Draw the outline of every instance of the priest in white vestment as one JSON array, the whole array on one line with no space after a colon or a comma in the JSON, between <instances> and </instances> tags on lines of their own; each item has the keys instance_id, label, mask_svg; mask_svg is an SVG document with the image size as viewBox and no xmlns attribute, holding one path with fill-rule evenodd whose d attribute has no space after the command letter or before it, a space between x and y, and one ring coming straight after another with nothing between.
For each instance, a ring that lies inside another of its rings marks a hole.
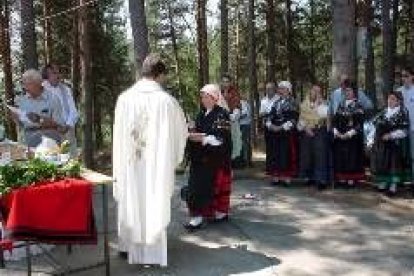
<instances>
[{"instance_id":1,"label":"priest in white vestment","mask_svg":"<svg viewBox=\"0 0 414 276\"><path fill-rule=\"evenodd\" d=\"M113 152L114 197L118 204L118 226L119 248L120 252L127 252L129 264L156 264L167 267L167 237L166 230L170 220L170 203L174 188L175 176L175 168L181 163L188 135L188 131L184 113L176 100L164 91L161 85L165 79L166 65L155 55L149 55L143 63L142 72L143 78L129 89L120 95L116 104L114 129Z\"/></svg>"}]
</instances>

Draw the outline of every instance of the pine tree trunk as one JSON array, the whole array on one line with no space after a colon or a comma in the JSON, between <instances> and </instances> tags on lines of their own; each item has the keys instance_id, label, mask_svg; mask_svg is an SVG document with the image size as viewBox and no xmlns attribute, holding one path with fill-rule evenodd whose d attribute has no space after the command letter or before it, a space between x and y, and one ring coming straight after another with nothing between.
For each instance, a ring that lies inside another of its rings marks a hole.
<instances>
[{"instance_id":1,"label":"pine tree trunk","mask_svg":"<svg viewBox=\"0 0 414 276\"><path fill-rule=\"evenodd\" d=\"M9 23L10 16L9 12L8 1L6 0L0 4L0 51L1 59L3 67L5 92L5 97L7 104L14 105L13 81L12 72L12 65L10 48L11 48L10 42ZM5 124L6 128L6 132L9 138L16 141L17 137L16 128L14 122L10 118L6 118Z\"/></svg>"},{"instance_id":2,"label":"pine tree trunk","mask_svg":"<svg viewBox=\"0 0 414 276\"><path fill-rule=\"evenodd\" d=\"M93 98L92 91L93 91L91 74L90 45L90 29L89 6L84 6L80 11L80 47L81 57L80 61L81 65L81 86L84 117L83 128L83 157L84 165L88 168L93 168ZM84 5L87 0L80 0L80 5Z\"/></svg>"},{"instance_id":3,"label":"pine tree trunk","mask_svg":"<svg viewBox=\"0 0 414 276\"><path fill-rule=\"evenodd\" d=\"M47 17L51 16L50 15L51 7L51 0L43 0L43 15L45 18L43 22L44 42L44 54L45 62L46 64L52 62L53 58L53 54L52 35L52 27L51 23L52 19Z\"/></svg>"},{"instance_id":4,"label":"pine tree trunk","mask_svg":"<svg viewBox=\"0 0 414 276\"><path fill-rule=\"evenodd\" d=\"M365 63L365 87L372 101L373 101L374 107L377 107L377 99L375 81L376 78L375 73L376 72L375 67L375 60L373 42L373 32L372 28L374 17L374 9L373 5L372 0L365 0L364 7L364 24L367 29L366 45L367 49L367 57Z\"/></svg>"},{"instance_id":5,"label":"pine tree trunk","mask_svg":"<svg viewBox=\"0 0 414 276\"><path fill-rule=\"evenodd\" d=\"M266 20L267 42L267 59L266 74L266 78L267 82L275 82L276 64L276 55L277 51L276 42L276 20L274 0L267 0L266 3L267 7L266 12Z\"/></svg>"},{"instance_id":6,"label":"pine tree trunk","mask_svg":"<svg viewBox=\"0 0 414 276\"><path fill-rule=\"evenodd\" d=\"M337 86L340 74L346 74L350 77L356 79L356 74L355 66L356 62L356 55L355 51L356 41L355 14L355 2L352 0L332 0L333 16L333 60L331 78L331 82L332 86Z\"/></svg>"},{"instance_id":7,"label":"pine tree trunk","mask_svg":"<svg viewBox=\"0 0 414 276\"><path fill-rule=\"evenodd\" d=\"M37 49L35 27L35 19L34 4L34 0L21 0L21 33L23 56L24 66L24 70L31 69L38 69L38 62Z\"/></svg>"},{"instance_id":8,"label":"pine tree trunk","mask_svg":"<svg viewBox=\"0 0 414 276\"><path fill-rule=\"evenodd\" d=\"M220 6L221 14L221 75L228 73L229 69L228 61L229 55L228 28L228 0L221 0Z\"/></svg>"},{"instance_id":9,"label":"pine tree trunk","mask_svg":"<svg viewBox=\"0 0 414 276\"><path fill-rule=\"evenodd\" d=\"M412 59L414 60L414 1L410 0L407 0L409 19L409 38L410 42L409 51L411 54Z\"/></svg>"},{"instance_id":10,"label":"pine tree trunk","mask_svg":"<svg viewBox=\"0 0 414 276\"><path fill-rule=\"evenodd\" d=\"M139 80L141 73L142 64L146 57L149 53L148 28L146 20L145 5L145 0L129 0L129 8L131 24L133 34L134 46L134 50L136 69L136 76Z\"/></svg>"},{"instance_id":11,"label":"pine tree trunk","mask_svg":"<svg viewBox=\"0 0 414 276\"><path fill-rule=\"evenodd\" d=\"M310 0L310 48L310 52L311 61L310 59L311 65L311 79L312 83L316 83L316 66L315 47L315 24L314 20L315 12L315 4L314 0Z\"/></svg>"},{"instance_id":12,"label":"pine tree trunk","mask_svg":"<svg viewBox=\"0 0 414 276\"><path fill-rule=\"evenodd\" d=\"M198 62L198 83L200 90L201 87L209 82L209 70L208 47L207 30L206 7L206 0L197 0L196 4L196 13L197 35Z\"/></svg>"},{"instance_id":13,"label":"pine tree trunk","mask_svg":"<svg viewBox=\"0 0 414 276\"><path fill-rule=\"evenodd\" d=\"M81 98L80 91L80 52L79 29L79 18L78 13L74 13L72 21L72 33L71 56L71 74L73 94L76 103L79 103ZM72 6L79 6L79 0L72 0Z\"/></svg>"},{"instance_id":14,"label":"pine tree trunk","mask_svg":"<svg viewBox=\"0 0 414 276\"><path fill-rule=\"evenodd\" d=\"M257 117L254 115L258 114L259 102L260 101L257 88L257 72L256 49L255 26L255 0L249 0L248 3L248 66L249 82L250 102L252 113L252 118ZM255 121L257 120L252 120L253 140L256 145L257 141L256 136L256 131Z\"/></svg>"},{"instance_id":15,"label":"pine tree trunk","mask_svg":"<svg viewBox=\"0 0 414 276\"><path fill-rule=\"evenodd\" d=\"M180 71L181 73L181 67L179 55L179 50L177 41L177 37L173 15L173 11L170 2L168 2L168 18L170 27L170 31L171 41L173 49L176 66L175 67L175 74L177 78L178 84L178 95L179 99L183 99L181 94L182 90L182 85L181 76Z\"/></svg>"},{"instance_id":16,"label":"pine tree trunk","mask_svg":"<svg viewBox=\"0 0 414 276\"><path fill-rule=\"evenodd\" d=\"M382 0L382 8L381 12L382 18L382 24L383 46L383 56L382 69L383 89L384 97L392 90L393 82L393 75L394 69L392 65L393 63L393 29L391 18L391 0Z\"/></svg>"},{"instance_id":17,"label":"pine tree trunk","mask_svg":"<svg viewBox=\"0 0 414 276\"><path fill-rule=\"evenodd\" d=\"M286 13L287 31L287 38L286 43L288 59L288 63L289 79L292 84L293 88L293 91L295 91L295 77L294 58L294 54L295 54L293 42L293 23L291 5L292 7L292 1L290 0L286 0L287 14Z\"/></svg>"}]
</instances>

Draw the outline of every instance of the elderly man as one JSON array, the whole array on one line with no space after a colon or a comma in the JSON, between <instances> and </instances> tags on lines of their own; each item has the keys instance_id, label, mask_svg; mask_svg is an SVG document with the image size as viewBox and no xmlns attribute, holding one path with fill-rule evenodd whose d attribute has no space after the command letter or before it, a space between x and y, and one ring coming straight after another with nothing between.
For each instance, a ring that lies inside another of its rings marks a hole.
<instances>
[{"instance_id":1,"label":"elderly man","mask_svg":"<svg viewBox=\"0 0 414 276\"><path fill-rule=\"evenodd\" d=\"M21 127L23 131L24 142L30 147L35 147L40 144L43 135L44 136L51 138L60 144L62 134L66 132L66 127L64 127L64 122L61 103L57 97L50 92L44 89L42 85L42 76L37 70L31 69L23 74L22 79L23 87L26 93L19 101L19 109L12 108L11 111L13 117Z\"/></svg>"},{"instance_id":2,"label":"elderly man","mask_svg":"<svg viewBox=\"0 0 414 276\"><path fill-rule=\"evenodd\" d=\"M58 65L53 64L47 64L44 68L42 73L44 80L43 84L44 88L54 93L59 99L61 103L65 125L69 129L63 137L70 142L70 153L72 157L76 157L77 153L77 145L75 129L76 129L76 124L79 118L79 116L73 97L71 89L67 85L61 81L61 78Z\"/></svg>"}]
</instances>

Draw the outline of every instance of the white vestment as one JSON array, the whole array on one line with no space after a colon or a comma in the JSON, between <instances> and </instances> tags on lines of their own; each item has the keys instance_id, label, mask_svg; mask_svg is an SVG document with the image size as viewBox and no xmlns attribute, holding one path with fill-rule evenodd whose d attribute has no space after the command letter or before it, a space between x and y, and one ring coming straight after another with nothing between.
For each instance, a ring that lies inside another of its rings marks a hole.
<instances>
[{"instance_id":1,"label":"white vestment","mask_svg":"<svg viewBox=\"0 0 414 276\"><path fill-rule=\"evenodd\" d=\"M143 79L119 96L115 110L113 153L114 197L118 204L118 233L120 250L128 252L128 263L133 264L159 264L163 266L167 266L167 246L166 229L170 221L170 204L175 182L175 168L181 163L184 153L188 132L184 114L177 101L165 92L159 84L150 80Z\"/></svg>"}]
</instances>

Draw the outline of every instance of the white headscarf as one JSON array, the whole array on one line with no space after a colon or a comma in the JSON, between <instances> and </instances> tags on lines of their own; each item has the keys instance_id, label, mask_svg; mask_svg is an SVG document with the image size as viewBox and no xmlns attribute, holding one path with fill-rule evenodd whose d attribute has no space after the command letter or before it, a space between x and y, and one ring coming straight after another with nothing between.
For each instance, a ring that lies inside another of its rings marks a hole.
<instances>
[{"instance_id":1,"label":"white headscarf","mask_svg":"<svg viewBox=\"0 0 414 276\"><path fill-rule=\"evenodd\" d=\"M278 83L278 88L285 88L289 90L290 91L292 91L292 84L288 81L282 81Z\"/></svg>"},{"instance_id":2,"label":"white headscarf","mask_svg":"<svg viewBox=\"0 0 414 276\"><path fill-rule=\"evenodd\" d=\"M229 110L228 106L221 92L220 87L216 84L207 84L199 91L202 93L204 93L210 96L215 100L217 105L227 110Z\"/></svg>"}]
</instances>

